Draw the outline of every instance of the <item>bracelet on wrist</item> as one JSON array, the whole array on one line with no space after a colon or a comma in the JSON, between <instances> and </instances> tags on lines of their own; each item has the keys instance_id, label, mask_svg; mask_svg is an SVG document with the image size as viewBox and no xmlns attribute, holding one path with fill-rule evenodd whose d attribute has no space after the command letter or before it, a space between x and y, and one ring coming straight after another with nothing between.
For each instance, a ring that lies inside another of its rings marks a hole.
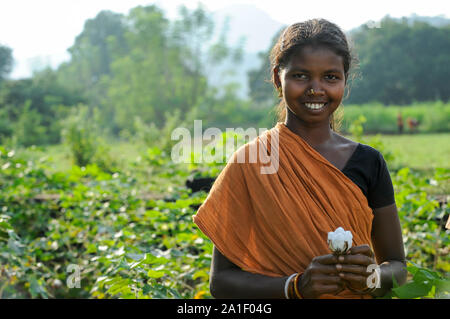
<instances>
[{"instance_id":1,"label":"bracelet on wrist","mask_svg":"<svg viewBox=\"0 0 450 319\"><path fill-rule=\"evenodd\" d=\"M299 287L299 282L303 273L299 273L295 276L294 281L294 290L296 298L297 299L303 299L303 297L300 292Z\"/></svg>"},{"instance_id":2,"label":"bracelet on wrist","mask_svg":"<svg viewBox=\"0 0 450 319\"><path fill-rule=\"evenodd\" d=\"M285 283L285 287L284 290L286 299L293 299L293 295L291 290L293 289L292 283L292 279L298 274L296 273L295 273L288 277L288 278Z\"/></svg>"}]
</instances>

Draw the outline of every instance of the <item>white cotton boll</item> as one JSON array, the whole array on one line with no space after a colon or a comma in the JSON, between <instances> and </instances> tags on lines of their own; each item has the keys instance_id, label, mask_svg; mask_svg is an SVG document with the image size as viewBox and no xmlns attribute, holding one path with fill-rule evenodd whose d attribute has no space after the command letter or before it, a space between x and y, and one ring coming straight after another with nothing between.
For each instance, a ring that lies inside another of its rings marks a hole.
<instances>
[{"instance_id":1,"label":"white cotton boll","mask_svg":"<svg viewBox=\"0 0 450 319\"><path fill-rule=\"evenodd\" d=\"M353 238L351 231L345 231L342 227L338 227L334 232L329 232L328 235L328 244L330 248L334 253L338 254L342 254L346 252L351 248L352 244L352 236Z\"/></svg>"}]
</instances>

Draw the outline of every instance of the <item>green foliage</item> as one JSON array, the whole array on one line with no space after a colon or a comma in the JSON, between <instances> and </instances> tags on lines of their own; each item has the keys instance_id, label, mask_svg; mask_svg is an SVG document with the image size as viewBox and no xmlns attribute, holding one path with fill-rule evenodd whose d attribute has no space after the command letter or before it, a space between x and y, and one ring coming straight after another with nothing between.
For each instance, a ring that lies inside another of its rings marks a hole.
<instances>
[{"instance_id":1,"label":"green foliage","mask_svg":"<svg viewBox=\"0 0 450 319\"><path fill-rule=\"evenodd\" d=\"M450 169L436 169L433 178L421 177L406 167L399 170L392 178L395 191L395 195L399 216L402 222L402 226L405 249L407 255L410 260L414 260L418 265L431 267L445 272L450 272L450 267L447 256L450 243L450 230L442 230L445 223L444 217L449 216L450 210L446 205L440 206L436 199L428 197L427 192L432 188L436 188L438 183L444 180L448 180L450 173Z\"/></svg>"},{"instance_id":2,"label":"green foliage","mask_svg":"<svg viewBox=\"0 0 450 319\"><path fill-rule=\"evenodd\" d=\"M101 85L106 93L101 105L106 119L113 121L115 132L126 130L131 134L135 133L135 127L133 121L128 121L137 117L144 123L152 124L160 129L163 127L168 111L172 117L176 109L183 115L192 111L202 102L208 91L206 72L210 72L226 58L234 54L234 50L230 48L222 41L213 42L214 26L211 16L200 6L196 9L190 11L184 7L180 7L180 18L174 21L169 21L162 10L155 6L135 7L125 19L126 23L129 27L124 31L126 46L130 50L115 55L110 64L111 73L103 77Z\"/></svg>"},{"instance_id":3,"label":"green foliage","mask_svg":"<svg viewBox=\"0 0 450 319\"><path fill-rule=\"evenodd\" d=\"M153 122L147 125L139 117L135 117L134 124L134 129L136 133L137 139L149 148L157 148L166 154L170 154L173 146L178 142L172 139L172 132L177 128L193 129L194 120L199 117L197 108L194 108L182 117L181 110L176 110L171 113L167 111L163 114L165 118L164 122L164 126L160 128ZM128 132L124 134L129 139L132 137L128 136Z\"/></svg>"},{"instance_id":4,"label":"green foliage","mask_svg":"<svg viewBox=\"0 0 450 319\"><path fill-rule=\"evenodd\" d=\"M31 101L27 100L25 104L22 108L22 113L18 117L17 121L13 125L13 130L14 132L12 137L15 144L25 146L38 145L45 141L48 137L46 128L42 124L42 115L35 110L30 109L31 105Z\"/></svg>"},{"instance_id":5,"label":"green foliage","mask_svg":"<svg viewBox=\"0 0 450 319\"><path fill-rule=\"evenodd\" d=\"M79 166L86 166L92 159L96 151L97 128L94 122L87 106L81 105L72 110L72 114L64 120L62 135L65 143L70 146L71 151L74 158L74 163Z\"/></svg>"},{"instance_id":6,"label":"green foliage","mask_svg":"<svg viewBox=\"0 0 450 319\"><path fill-rule=\"evenodd\" d=\"M445 278L442 274L419 266L412 262L409 262L409 266L407 268L408 272L412 275L412 280L401 286L394 282L394 287L390 293L386 297L404 299L426 298L443 299L450 299L450 278Z\"/></svg>"},{"instance_id":7,"label":"green foliage","mask_svg":"<svg viewBox=\"0 0 450 319\"><path fill-rule=\"evenodd\" d=\"M0 46L0 86L1 84L3 79L11 72L13 64L12 50L8 47L1 45Z\"/></svg>"},{"instance_id":8,"label":"green foliage","mask_svg":"<svg viewBox=\"0 0 450 319\"><path fill-rule=\"evenodd\" d=\"M34 74L33 79L13 80L6 81L0 88L0 109L5 125L0 128L0 135L3 143L8 140L13 140L19 145L26 146L34 144L37 145L43 145L60 142L60 119L64 118L68 112L68 107L65 105L72 105L82 101L84 99L71 89L67 89L57 82L56 75L54 71L48 69Z\"/></svg>"},{"instance_id":9,"label":"green foliage","mask_svg":"<svg viewBox=\"0 0 450 319\"><path fill-rule=\"evenodd\" d=\"M416 21L410 25L406 18L398 21L387 16L380 21L380 28L370 28L364 25L353 31L350 35L355 45L356 52L360 58L360 70L362 77L353 83L352 92L348 102L351 104L378 101L384 104L409 104L415 101L449 100L449 91L443 80L446 76L446 70L441 66L450 64L450 57L443 53L450 49L450 26L435 27L423 22Z\"/></svg>"},{"instance_id":10,"label":"green foliage","mask_svg":"<svg viewBox=\"0 0 450 319\"><path fill-rule=\"evenodd\" d=\"M416 103L406 106L373 104L351 105L344 107L344 116L342 128L344 132L351 132L351 126L362 114L366 119L364 130L367 133L388 133L386 134L398 133L397 120L398 113L401 113L404 124L404 133L411 133L408 123L408 118L419 120L419 125L416 131L420 133L443 132L450 132L450 125L447 119L450 118L450 104L437 101L433 102Z\"/></svg>"},{"instance_id":11,"label":"green foliage","mask_svg":"<svg viewBox=\"0 0 450 319\"><path fill-rule=\"evenodd\" d=\"M118 163L110 156L110 149L102 137L103 133L98 125L99 112L95 109L91 110L85 105L80 104L72 110L71 115L62 121L63 130L62 135L65 143L69 146L75 165L84 166L94 163L105 171L114 172Z\"/></svg>"},{"instance_id":12,"label":"green foliage","mask_svg":"<svg viewBox=\"0 0 450 319\"><path fill-rule=\"evenodd\" d=\"M269 56L272 48L276 43L280 35L284 30L284 27L280 30L274 35L271 41L271 44L267 50L258 54L260 62L259 68L252 70L248 71L249 94L252 100L256 103L264 105L275 105L279 99L278 95L275 90L271 81L271 69Z\"/></svg>"},{"instance_id":13,"label":"green foliage","mask_svg":"<svg viewBox=\"0 0 450 319\"><path fill-rule=\"evenodd\" d=\"M5 81L0 92L0 111L7 119L5 125L0 127L0 134L3 142L7 141L20 143L24 142L24 146L34 143L41 145L60 142L61 120L68 116L70 108L81 103L99 111L98 124L103 130L116 137L126 131L130 137L136 133L133 119L137 117L146 125L153 125L159 129L171 126L165 124L167 117L172 118L178 111L182 118L196 110L201 104L203 109L208 107L207 102L216 101L208 89L212 87L207 80L207 72L215 72L225 60L240 61L241 47L231 47L226 42L227 28L216 31L211 14L201 6L193 10L188 10L185 6L180 7L179 17L171 21L167 19L163 10L154 5L134 7L127 16L103 10L95 18L87 20L83 30L76 38L74 43L69 49L71 60L64 63L55 71L48 69L35 73L31 79ZM20 117L24 136L13 137L14 127L8 123L16 123ZM31 115L39 126L35 127L41 134L31 131L34 126L22 124L31 121ZM30 99L30 114L23 115L23 106ZM233 101L238 100L233 95Z\"/></svg>"},{"instance_id":14,"label":"green foliage","mask_svg":"<svg viewBox=\"0 0 450 319\"><path fill-rule=\"evenodd\" d=\"M104 172L95 165L83 167L74 166L71 171L49 175L45 171L47 163L43 161L26 162L7 149L1 148L0 173L0 205L1 209L0 226L0 292L4 298L169 298L194 298L198 292L207 297L208 281L212 244L201 233L193 223L191 217L195 212L194 207L198 207L205 198L205 193L190 196L185 188L176 187L189 173L181 166L174 168L169 158L151 151L145 162L136 165L132 170L111 174ZM69 288L67 283L70 274L67 270L68 265L75 265L81 268L81 288ZM162 190L171 200L146 199L140 190ZM135 177L135 173L148 167L148 160L153 163L152 179ZM59 194L59 200L38 200L36 196Z\"/></svg>"},{"instance_id":15,"label":"green foliage","mask_svg":"<svg viewBox=\"0 0 450 319\"><path fill-rule=\"evenodd\" d=\"M58 81L66 87L74 88L80 92L87 98L91 105L101 105L106 95L106 90L104 86L104 77L111 74L111 64L114 59L126 53L128 49L125 39L125 33L126 29L123 15L109 11L100 11L95 18L86 20L83 30L76 38L74 44L67 50L71 55L70 62L63 63L58 69L57 73L58 77Z\"/></svg>"}]
</instances>

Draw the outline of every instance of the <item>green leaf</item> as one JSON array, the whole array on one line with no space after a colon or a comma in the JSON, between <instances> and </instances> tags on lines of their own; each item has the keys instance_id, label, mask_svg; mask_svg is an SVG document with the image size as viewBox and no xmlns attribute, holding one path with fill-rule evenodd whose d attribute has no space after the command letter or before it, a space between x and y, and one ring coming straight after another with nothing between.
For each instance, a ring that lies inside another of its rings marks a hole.
<instances>
[{"instance_id":1,"label":"green leaf","mask_svg":"<svg viewBox=\"0 0 450 319\"><path fill-rule=\"evenodd\" d=\"M194 280L198 278L203 278L204 280L208 280L209 276L207 272L203 270L201 270L196 272L195 272L192 277Z\"/></svg>"},{"instance_id":2,"label":"green leaf","mask_svg":"<svg viewBox=\"0 0 450 319\"><path fill-rule=\"evenodd\" d=\"M148 277L153 278L160 278L164 276L166 272L162 271L149 270L147 273Z\"/></svg>"},{"instance_id":3,"label":"green leaf","mask_svg":"<svg viewBox=\"0 0 450 319\"><path fill-rule=\"evenodd\" d=\"M164 264L169 262L169 260L163 257L157 257L149 253L147 253L142 261L143 264Z\"/></svg>"},{"instance_id":4,"label":"green leaf","mask_svg":"<svg viewBox=\"0 0 450 319\"><path fill-rule=\"evenodd\" d=\"M144 295L148 295L152 290L153 289L152 286L151 286L147 284L145 284L143 288L143 293Z\"/></svg>"},{"instance_id":5,"label":"green leaf","mask_svg":"<svg viewBox=\"0 0 450 319\"><path fill-rule=\"evenodd\" d=\"M29 278L30 288L30 292L33 298L39 297L39 296L46 299L48 298L48 294L45 288L45 287L42 286L39 280L34 276L30 276Z\"/></svg>"},{"instance_id":6,"label":"green leaf","mask_svg":"<svg viewBox=\"0 0 450 319\"><path fill-rule=\"evenodd\" d=\"M431 286L423 284L412 282L410 282L400 287L392 289L393 291L399 298L404 299L410 299L423 297L428 295L429 291L431 290Z\"/></svg>"}]
</instances>

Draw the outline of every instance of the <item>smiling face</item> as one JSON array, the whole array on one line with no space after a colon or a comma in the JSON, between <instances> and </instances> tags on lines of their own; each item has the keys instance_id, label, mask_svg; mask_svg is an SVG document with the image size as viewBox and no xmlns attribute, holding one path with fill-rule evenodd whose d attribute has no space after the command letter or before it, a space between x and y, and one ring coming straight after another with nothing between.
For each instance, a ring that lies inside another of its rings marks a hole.
<instances>
[{"instance_id":1,"label":"smiling face","mask_svg":"<svg viewBox=\"0 0 450 319\"><path fill-rule=\"evenodd\" d=\"M293 53L285 67L279 70L274 70L276 73L276 83L278 87L281 87L284 100L289 112L294 114L297 119L306 124L328 124L330 116L337 109L341 102L343 97L346 82L345 78L343 58L326 47L318 47L306 46ZM313 88L314 94L310 93Z\"/></svg>"}]
</instances>

